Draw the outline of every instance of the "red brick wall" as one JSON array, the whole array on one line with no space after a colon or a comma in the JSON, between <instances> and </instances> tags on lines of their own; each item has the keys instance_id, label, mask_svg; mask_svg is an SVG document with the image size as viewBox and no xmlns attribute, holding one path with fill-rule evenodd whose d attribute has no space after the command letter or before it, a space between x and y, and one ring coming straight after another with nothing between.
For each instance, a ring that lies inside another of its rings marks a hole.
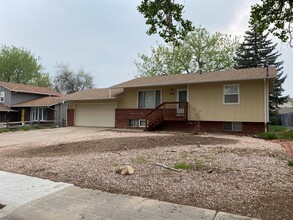
<instances>
[{"instance_id":1,"label":"red brick wall","mask_svg":"<svg viewBox=\"0 0 293 220\"><path fill-rule=\"evenodd\" d=\"M74 109L68 109L67 112L67 126L74 126Z\"/></svg>"},{"instance_id":2,"label":"red brick wall","mask_svg":"<svg viewBox=\"0 0 293 220\"><path fill-rule=\"evenodd\" d=\"M116 109L115 112L115 127L118 128L126 128L130 127L128 125L130 119L145 119L145 115L153 109Z\"/></svg>"},{"instance_id":3,"label":"red brick wall","mask_svg":"<svg viewBox=\"0 0 293 220\"><path fill-rule=\"evenodd\" d=\"M116 109L115 114L115 128L129 128L129 119L145 119L145 115L153 109ZM180 131L187 132L195 132L195 121L165 121L159 126L155 129L158 130ZM264 123L250 122L242 122L242 132L232 132L230 133L249 134L258 134L264 132L265 128ZM210 132L219 133L223 132L223 122L209 121L200 121L200 132ZM229 133L228 131L224 133Z\"/></svg>"},{"instance_id":4,"label":"red brick wall","mask_svg":"<svg viewBox=\"0 0 293 220\"><path fill-rule=\"evenodd\" d=\"M250 122L243 122L242 125L242 132L229 132L223 131L223 122L217 122L201 121L200 124L200 132L204 132L219 133L223 132L227 133L252 134L257 134L261 133L265 131L265 128L264 123ZM156 129L159 130L179 131L188 132L194 132L196 131L195 126L195 122L193 121L168 121L163 123Z\"/></svg>"},{"instance_id":5,"label":"red brick wall","mask_svg":"<svg viewBox=\"0 0 293 220\"><path fill-rule=\"evenodd\" d=\"M243 133L248 134L258 134L264 132L265 132L265 127L264 123L260 123L246 122L247 123L243 123Z\"/></svg>"}]
</instances>

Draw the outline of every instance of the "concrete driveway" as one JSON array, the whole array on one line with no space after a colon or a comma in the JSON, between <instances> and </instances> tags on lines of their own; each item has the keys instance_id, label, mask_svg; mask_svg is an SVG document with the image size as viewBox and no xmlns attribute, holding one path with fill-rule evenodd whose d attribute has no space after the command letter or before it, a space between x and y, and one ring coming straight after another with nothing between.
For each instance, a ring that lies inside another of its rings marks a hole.
<instances>
[{"instance_id":1,"label":"concrete driveway","mask_svg":"<svg viewBox=\"0 0 293 220\"><path fill-rule=\"evenodd\" d=\"M79 127L65 127L63 128L45 129L26 131L9 132L5 132L0 134L0 147L2 147L14 145L23 144L42 141L49 142L53 143L59 141L64 141L69 140L73 142L82 140L82 137L87 136L85 137L94 136L99 132L104 130L108 130L108 128L99 128Z\"/></svg>"}]
</instances>

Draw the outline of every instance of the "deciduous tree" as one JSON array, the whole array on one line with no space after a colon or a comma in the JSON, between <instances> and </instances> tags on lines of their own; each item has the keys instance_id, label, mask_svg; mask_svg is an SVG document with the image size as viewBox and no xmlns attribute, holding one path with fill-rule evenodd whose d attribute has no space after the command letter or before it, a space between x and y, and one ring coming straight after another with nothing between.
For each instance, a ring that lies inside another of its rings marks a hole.
<instances>
[{"instance_id":1,"label":"deciduous tree","mask_svg":"<svg viewBox=\"0 0 293 220\"><path fill-rule=\"evenodd\" d=\"M43 73L43 68L39 61L40 61L40 58L36 58L28 49L22 48L18 48L14 46L2 46L0 53L0 81L19 83L32 85L43 86L50 86L50 78L48 74Z\"/></svg>"},{"instance_id":2,"label":"deciduous tree","mask_svg":"<svg viewBox=\"0 0 293 220\"><path fill-rule=\"evenodd\" d=\"M219 33L211 34L205 28L196 28L193 32L189 33L179 46L167 45L160 45L156 48L152 48L150 57L144 54L138 56L142 62L135 61L139 74L144 76L163 75L168 75L186 73L191 73L203 71L213 71L230 69L234 67L234 63L233 56L239 43L238 38Z\"/></svg>"},{"instance_id":3,"label":"deciduous tree","mask_svg":"<svg viewBox=\"0 0 293 220\"><path fill-rule=\"evenodd\" d=\"M57 65L57 73L54 79L54 88L58 91L63 94L68 94L80 91L86 89L88 89L93 88L94 84L93 83L93 78L90 73L85 72L83 69L78 70L77 74L71 69L69 64L59 63Z\"/></svg>"},{"instance_id":4,"label":"deciduous tree","mask_svg":"<svg viewBox=\"0 0 293 220\"><path fill-rule=\"evenodd\" d=\"M182 40L183 40L187 33L193 30L192 22L188 20L183 19L182 17L184 5L176 3L174 0L143 0L138 7L138 11L143 14L146 19L146 24L151 26L147 32L148 35L156 34L157 33L163 38L166 43L170 43L177 44Z\"/></svg>"},{"instance_id":5,"label":"deciduous tree","mask_svg":"<svg viewBox=\"0 0 293 220\"><path fill-rule=\"evenodd\" d=\"M293 19L293 0L261 0L261 3L256 3L252 8L251 14L253 19L252 22L256 26L258 31L262 32L267 30L274 35L284 42L288 41L291 47L293 46L293 25L292 27Z\"/></svg>"}]
</instances>

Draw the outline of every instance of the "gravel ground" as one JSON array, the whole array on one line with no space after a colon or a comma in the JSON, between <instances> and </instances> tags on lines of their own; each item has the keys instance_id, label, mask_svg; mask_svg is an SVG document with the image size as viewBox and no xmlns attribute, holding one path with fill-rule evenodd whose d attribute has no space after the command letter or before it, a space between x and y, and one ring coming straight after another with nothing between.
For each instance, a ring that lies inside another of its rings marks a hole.
<instances>
[{"instance_id":1,"label":"gravel ground","mask_svg":"<svg viewBox=\"0 0 293 220\"><path fill-rule=\"evenodd\" d=\"M243 136L221 135L199 135L172 133L164 133L124 132L105 130L92 135L79 137L67 137L31 143L20 146L15 146L0 148L0 170L19 173L71 183L82 187L105 190L111 192L140 196L182 204L212 209L253 217L265 219L292 219L293 213L293 167L288 166L288 156L280 144ZM179 172L168 170L156 165L157 162L172 167L177 163L188 163L190 167ZM132 165L136 171L133 175L125 176L119 175L114 171L122 165ZM78 140L82 142L72 142Z\"/></svg>"}]
</instances>

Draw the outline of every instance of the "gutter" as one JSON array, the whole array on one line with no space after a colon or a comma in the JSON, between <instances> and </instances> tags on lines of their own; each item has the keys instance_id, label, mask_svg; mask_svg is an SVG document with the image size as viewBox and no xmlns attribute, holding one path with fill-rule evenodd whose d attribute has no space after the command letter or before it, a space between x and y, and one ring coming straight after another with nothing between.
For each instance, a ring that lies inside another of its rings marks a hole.
<instances>
[{"instance_id":1,"label":"gutter","mask_svg":"<svg viewBox=\"0 0 293 220\"><path fill-rule=\"evenodd\" d=\"M266 73L266 77L264 79L264 118L265 132L268 132L269 114L269 97L268 92L269 94L268 81L269 73L268 69L268 65L266 65L267 70Z\"/></svg>"}]
</instances>

